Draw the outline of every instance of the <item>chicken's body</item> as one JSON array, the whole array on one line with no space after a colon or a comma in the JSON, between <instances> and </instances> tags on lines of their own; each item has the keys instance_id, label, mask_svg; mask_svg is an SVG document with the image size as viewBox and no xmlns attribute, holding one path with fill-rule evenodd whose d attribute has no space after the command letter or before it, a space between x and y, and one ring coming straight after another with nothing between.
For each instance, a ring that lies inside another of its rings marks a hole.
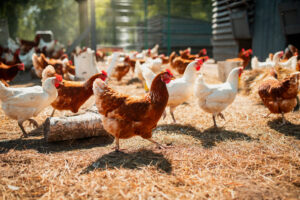
<instances>
[{"instance_id":1,"label":"chicken's body","mask_svg":"<svg viewBox=\"0 0 300 200\"><path fill-rule=\"evenodd\" d=\"M168 75L167 71L156 76L153 82L149 93L141 97L134 97L116 92L110 88L100 79L96 79L94 83L93 89L96 99L96 103L99 113L103 115L103 126L105 130L116 138L116 150L119 150L119 138L125 139L138 135L153 142L151 139L152 133L152 129L155 128L167 104L169 95L166 86Z\"/></svg>"},{"instance_id":2,"label":"chicken's body","mask_svg":"<svg viewBox=\"0 0 300 200\"><path fill-rule=\"evenodd\" d=\"M238 89L238 79L241 73L243 68L234 68L230 73L225 83L221 84L210 85L205 83L202 75L199 75L195 84L195 95L198 99L198 103L199 107L203 109L205 111L212 114L215 128L217 126L215 121L215 117L218 116L224 117L221 112L227 108L234 100L236 96Z\"/></svg>"},{"instance_id":3,"label":"chicken's body","mask_svg":"<svg viewBox=\"0 0 300 200\"><path fill-rule=\"evenodd\" d=\"M297 104L297 96L299 88L300 71L291 75L291 77L288 77L281 81L278 80L273 77L271 77L267 79L259 86L258 91L259 95L262 100L264 104L269 110L272 113L278 114L282 114L283 119L283 123L285 123L284 113L287 113L292 111Z\"/></svg>"},{"instance_id":4,"label":"chicken's body","mask_svg":"<svg viewBox=\"0 0 300 200\"><path fill-rule=\"evenodd\" d=\"M92 89L93 83L96 78L100 78L103 80L107 79L106 78L106 74L107 73L103 72L94 75L84 82L76 81L69 81L63 80L62 82L57 89L58 94L56 99L51 103L51 105L54 109L51 115L52 117L55 111L56 110L69 110L73 112L73 113L77 113L80 107L93 95L93 91ZM43 72L43 80L47 79L47 78L55 76L56 72L52 66L47 66L45 70Z\"/></svg>"},{"instance_id":5,"label":"chicken's body","mask_svg":"<svg viewBox=\"0 0 300 200\"><path fill-rule=\"evenodd\" d=\"M192 62L192 60L184 59L179 56L176 57L176 54L172 53L170 56L170 59L171 67L176 70L179 74L183 74L188 64Z\"/></svg>"},{"instance_id":6,"label":"chicken's body","mask_svg":"<svg viewBox=\"0 0 300 200\"><path fill-rule=\"evenodd\" d=\"M283 53L282 51L275 53L274 57L273 55L273 60L271 61L269 60L265 62L259 62L257 57L255 56L253 57L251 61L251 65L252 69L259 69L272 68L276 66L279 62L280 58L282 57Z\"/></svg>"},{"instance_id":7,"label":"chicken's body","mask_svg":"<svg viewBox=\"0 0 300 200\"><path fill-rule=\"evenodd\" d=\"M31 122L35 120L29 119L38 115L42 110L48 106L54 101L57 96L57 92L56 88L61 80L56 77L52 77L47 79L42 86L38 86L23 88L9 88L5 87L1 82L0 85L0 98L2 102L2 108L5 114L12 119L17 120L20 127L25 137L27 135L22 125L24 121L28 120ZM34 125L37 125L36 121Z\"/></svg>"},{"instance_id":8,"label":"chicken's body","mask_svg":"<svg viewBox=\"0 0 300 200\"><path fill-rule=\"evenodd\" d=\"M194 85L197 75L196 76L196 71L200 70L202 63L203 65L203 60L198 60L200 61L194 61L189 64L186 69L182 77L171 81L168 85L167 83L167 89L169 94L169 98L167 106L170 108L170 112L174 123L176 123L176 120L173 113L176 107L181 104L187 101L193 94L194 89ZM147 68L142 66L141 70L142 70L143 77L145 78L147 85L147 86L151 85L153 78L154 80L155 74L151 70Z\"/></svg>"},{"instance_id":9,"label":"chicken's body","mask_svg":"<svg viewBox=\"0 0 300 200\"><path fill-rule=\"evenodd\" d=\"M225 60L228 61L238 61L242 63L244 70L247 67L250 61L250 58L252 54L252 49L244 50L243 48L239 53L238 57L237 58L227 59Z\"/></svg>"},{"instance_id":10,"label":"chicken's body","mask_svg":"<svg viewBox=\"0 0 300 200\"><path fill-rule=\"evenodd\" d=\"M24 65L22 64L17 64L10 66L4 64L0 62L0 80L9 81L10 81L14 79L18 72L19 71L24 71Z\"/></svg>"}]
</instances>

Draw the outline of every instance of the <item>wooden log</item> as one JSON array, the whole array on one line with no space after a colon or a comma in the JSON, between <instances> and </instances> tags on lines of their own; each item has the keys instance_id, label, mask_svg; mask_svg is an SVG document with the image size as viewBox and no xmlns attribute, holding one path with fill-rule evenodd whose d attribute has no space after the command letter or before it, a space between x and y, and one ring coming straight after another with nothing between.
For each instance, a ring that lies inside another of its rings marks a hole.
<instances>
[{"instance_id":1,"label":"wooden log","mask_svg":"<svg viewBox=\"0 0 300 200\"><path fill-rule=\"evenodd\" d=\"M66 117L50 117L45 121L44 128L44 137L47 142L59 141L76 139L89 137L100 136L104 136L104 140L106 137L111 137L103 128L102 122L101 115L96 113L88 112L83 114L74 116Z\"/></svg>"},{"instance_id":2,"label":"wooden log","mask_svg":"<svg viewBox=\"0 0 300 200\"><path fill-rule=\"evenodd\" d=\"M220 81L225 82L229 74L232 69L238 67L242 67L242 63L239 61L220 61L216 64L218 64L218 76Z\"/></svg>"}]
</instances>

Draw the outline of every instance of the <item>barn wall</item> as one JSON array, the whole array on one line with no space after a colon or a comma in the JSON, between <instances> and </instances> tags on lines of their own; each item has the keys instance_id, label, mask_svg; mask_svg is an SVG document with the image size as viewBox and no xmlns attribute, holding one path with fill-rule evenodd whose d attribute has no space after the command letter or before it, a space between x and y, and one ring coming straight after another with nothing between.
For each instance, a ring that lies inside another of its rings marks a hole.
<instances>
[{"instance_id":1,"label":"barn wall","mask_svg":"<svg viewBox=\"0 0 300 200\"><path fill-rule=\"evenodd\" d=\"M253 54L261 60L263 60L267 57L270 52L276 52L284 49L286 45L286 41L280 22L280 18L279 14L278 5L282 0L256 0L255 9L255 14L254 27L253 38L252 42Z\"/></svg>"}]
</instances>

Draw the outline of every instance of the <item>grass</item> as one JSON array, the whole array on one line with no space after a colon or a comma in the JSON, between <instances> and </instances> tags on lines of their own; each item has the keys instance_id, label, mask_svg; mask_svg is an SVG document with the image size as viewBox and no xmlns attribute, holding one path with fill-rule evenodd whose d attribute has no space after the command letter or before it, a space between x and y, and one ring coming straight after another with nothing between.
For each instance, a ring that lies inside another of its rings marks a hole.
<instances>
[{"instance_id":1,"label":"grass","mask_svg":"<svg viewBox=\"0 0 300 200\"><path fill-rule=\"evenodd\" d=\"M280 117L272 114L268 119L262 116L267 113L267 109L252 99L239 94L233 104L224 111L225 121L216 119L220 128L216 130L212 128L213 123L210 115L199 108L194 98L176 108L175 113L178 124L171 124L172 120L169 114L165 120L161 119L157 127L153 132L153 139L170 147L162 150L158 149L151 143L138 137L120 141L121 148L126 150L121 153L113 153L114 141L101 138L90 138L73 141L46 143L43 138L42 127L36 130L31 130L29 138L20 140L21 132L16 122L7 118L1 109L0 114L1 125L0 130L0 198L5 199L152 199L299 199L300 193L300 112L286 114L286 118L290 123L284 126L280 126ZM132 94L142 94L143 90L139 82L128 82L132 76L128 75L119 85L115 81L111 82L115 89ZM51 108L48 108L35 119L41 124L51 112ZM58 112L57 116L67 114Z\"/></svg>"}]
</instances>

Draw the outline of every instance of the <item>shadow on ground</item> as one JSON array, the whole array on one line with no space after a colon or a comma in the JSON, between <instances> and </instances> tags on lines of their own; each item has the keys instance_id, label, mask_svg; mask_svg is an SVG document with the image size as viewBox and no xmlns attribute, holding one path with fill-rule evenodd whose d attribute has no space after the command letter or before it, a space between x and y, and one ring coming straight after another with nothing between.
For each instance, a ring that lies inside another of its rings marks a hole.
<instances>
[{"instance_id":1,"label":"shadow on ground","mask_svg":"<svg viewBox=\"0 0 300 200\"><path fill-rule=\"evenodd\" d=\"M282 118L278 118L273 120L272 120L267 123L269 127L287 136L293 136L297 139L300 140L300 125L289 123L291 122L287 122L287 124L283 125L281 125L282 121Z\"/></svg>"},{"instance_id":2,"label":"shadow on ground","mask_svg":"<svg viewBox=\"0 0 300 200\"><path fill-rule=\"evenodd\" d=\"M91 171L98 169L103 169L103 170L107 169L120 168L135 169L139 169L144 166L153 166L157 167L158 170L164 172L169 173L172 171L172 167L170 162L160 153L156 153L150 150L146 150L144 149L136 152L127 153L123 152L111 152L102 156L81 172L81 174L88 173Z\"/></svg>"},{"instance_id":3,"label":"shadow on ground","mask_svg":"<svg viewBox=\"0 0 300 200\"><path fill-rule=\"evenodd\" d=\"M23 150L32 149L36 150L40 153L47 153L54 152L69 151L79 149L89 149L95 147L107 146L113 143L114 139L111 135L95 137L81 139L64 141L54 142L48 143L42 135L43 133L43 129L41 125L40 127L32 131L28 134L29 138L24 138L9 140L0 141L0 154L7 153L10 149L19 150Z\"/></svg>"},{"instance_id":4,"label":"shadow on ground","mask_svg":"<svg viewBox=\"0 0 300 200\"><path fill-rule=\"evenodd\" d=\"M214 127L205 130L202 132L194 127L190 125L170 124L164 124L159 126L156 128L160 130L169 131L175 133L189 135L199 140L201 140L203 147L207 148L211 148L215 146L217 142L220 142L228 140L243 140L250 141L254 140L253 138L249 136L244 133L235 131L226 130L222 128L215 129Z\"/></svg>"}]
</instances>

